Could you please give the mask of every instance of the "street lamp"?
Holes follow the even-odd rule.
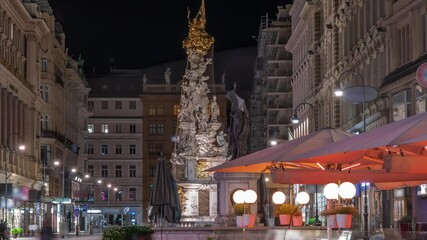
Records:
[[[367,102],[371,102],[378,98],[379,94],[377,89],[373,87],[365,85],[365,81],[362,75],[358,72],[354,70],[346,70],[340,74],[337,80],[340,85],[341,83],[341,79],[345,74],[349,73],[353,73],[359,77],[362,82],[362,85],[349,86],[343,89],[341,87],[335,90],[335,96],[341,97],[345,100],[354,104],[362,103],[362,114],[363,128],[363,132],[366,132],[366,125],[365,106]],[[364,197],[364,233],[363,240],[369,240],[368,225],[368,206],[367,193],[367,189],[365,186]]]
[[[4,196],[5,202],[5,211],[3,211],[3,220],[4,218],[7,222],[8,214],[8,187],[7,189],[8,184],[9,172],[8,173],[9,154],[8,155],[5,162],[5,192]],[[13,136],[17,136],[20,142],[22,140],[22,136],[17,133],[11,133],[7,135],[6,141],[7,147],[8,147],[10,152],[15,152],[14,146],[13,142],[11,145],[11,137]],[[19,151],[24,151],[26,147],[21,142],[18,146]]]
[[[300,120],[299,119],[297,113],[298,109],[303,106],[305,105],[309,106],[312,110],[314,115],[316,111],[314,107],[312,104],[304,102],[303,102],[299,104],[295,108],[293,116],[291,120],[293,124],[298,124]],[[319,185],[315,184],[315,225],[321,225],[321,223],[319,219],[318,208],[318,199],[317,195],[318,191],[318,186]],[[313,123],[315,133],[317,130],[316,121],[313,116],[313,119],[314,123]]]

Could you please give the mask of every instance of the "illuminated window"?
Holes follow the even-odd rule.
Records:
[[[101,127],[101,131],[104,133],[108,133],[109,132],[108,129],[108,124],[102,124]]]
[[[173,115],[176,116],[179,114],[180,110],[180,105],[176,104],[175,103],[173,111]]]
[[[88,124],[87,130],[88,128],[88,133],[94,133],[94,124]]]
[[[150,116],[155,115],[156,115],[156,110],[155,105],[150,105],[149,108],[149,114]]]
[[[152,135],[163,135],[164,133],[164,124],[162,123],[151,123],[149,126],[149,134]]]
[[[411,104],[410,91],[408,90],[404,90],[394,95],[393,94],[392,99],[393,121],[398,121],[403,119],[409,116],[411,116]]]

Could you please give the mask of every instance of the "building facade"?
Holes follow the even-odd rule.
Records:
[[[113,70],[107,74],[94,74],[88,75],[88,80],[91,91],[88,102],[88,107],[92,114],[87,122],[88,140],[87,151],[88,159],[85,169],[90,176],[83,181],[83,195],[87,196],[89,216],[86,220],[86,225],[92,224],[95,230],[100,230],[108,225],[142,224],[142,218],[144,213],[142,204],[143,188],[143,151],[143,121],[142,116],[143,108],[139,95],[142,91],[142,77],[139,70]]]
[[[279,6],[276,19],[269,19],[267,15],[262,17],[259,29],[257,52],[257,57],[254,72],[254,83],[250,102],[251,104],[251,132],[250,151],[255,152],[273,144],[289,140],[289,136],[292,131],[291,121],[292,115],[292,56],[284,47],[288,40],[291,34],[291,19],[289,13],[291,5],[285,7]]]
[[[78,188],[78,182],[71,180],[70,171],[81,161],[85,161],[85,154],[79,155],[79,149],[84,147],[85,127],[84,121],[87,116],[86,102],[88,90],[81,68],[83,62],[77,62],[67,55],[65,48],[65,35],[60,24],[56,20],[47,1],[1,1],[0,6],[0,41],[1,129],[2,173],[10,176],[4,177],[8,190],[3,186],[3,199],[7,192],[8,204],[2,204],[3,217],[6,217],[11,227],[20,226],[27,235],[29,225],[41,226],[44,218],[48,218],[53,222],[54,230],[58,230],[58,222],[67,219],[71,228],[71,221],[62,204],[58,204],[72,198],[72,188]],[[17,146],[22,143],[27,147],[24,152],[17,152]],[[9,190],[19,191],[21,196],[10,196]],[[54,160],[63,167],[57,170],[54,166]],[[72,207],[68,202],[68,213]]]
[[[285,48],[293,54],[293,108],[302,103],[310,103],[315,109],[314,117],[319,127],[334,127],[356,133],[365,131],[426,111],[425,100],[426,90],[417,83],[415,74],[418,67],[426,61],[426,2],[398,0],[388,1],[377,0],[371,1],[346,1],[342,0],[312,1],[299,0],[294,2],[290,13],[292,17],[292,34]],[[369,214],[371,222],[380,222],[385,227],[393,226],[403,215],[411,215],[418,221],[425,221],[425,214],[417,214],[425,211],[426,205],[421,195],[417,196],[417,188],[405,188],[392,191],[380,191],[373,187],[359,187],[368,191],[373,201],[369,201]],[[337,87],[346,88],[357,85],[365,88],[370,87],[378,91],[378,97],[371,101],[354,105],[335,96],[334,91]],[[308,125],[313,114],[309,107],[297,109],[302,122],[296,127],[295,136],[303,136],[310,132]],[[363,209],[363,202],[358,201],[359,209]]]

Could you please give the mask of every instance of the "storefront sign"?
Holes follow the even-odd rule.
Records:
[[[88,205],[86,204],[82,204],[84,205],[81,205],[82,212],[82,216],[85,217],[86,217],[88,210]]]
[[[79,217],[80,215],[80,211],[79,207],[75,207],[74,210],[74,215],[75,217]]]

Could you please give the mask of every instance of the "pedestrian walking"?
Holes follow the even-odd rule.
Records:
[[[46,216],[43,222],[43,225],[41,233],[41,240],[52,240],[53,238],[53,230],[51,222],[50,216]]]
[[[0,238],[1,240],[5,240],[6,238],[6,224],[3,219],[1,219],[0,224]]]

